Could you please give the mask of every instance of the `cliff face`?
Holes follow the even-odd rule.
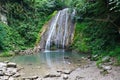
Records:
[[[0,2],[0,21],[6,24],[8,24],[6,14],[7,11],[4,9],[3,4],[4,3]]]
[[[40,36],[40,41],[38,45],[39,49],[45,49],[49,50],[54,47],[56,49],[63,49],[70,45],[72,41],[74,34],[74,22],[72,18],[75,13],[76,12],[70,13],[69,14],[69,9],[64,9],[60,11],[48,22],[48,23],[44,25],[42,31],[40,35],[41,37]]]
[[[6,15],[1,13],[0,14],[0,21],[6,24],[8,24]]]

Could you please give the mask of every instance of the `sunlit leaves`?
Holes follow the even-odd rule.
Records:
[[[109,0],[110,11],[119,12],[120,12],[120,1],[118,0]]]

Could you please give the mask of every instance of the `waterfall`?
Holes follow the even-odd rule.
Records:
[[[53,36],[55,35],[55,31],[57,24],[58,19],[60,14],[60,12],[57,12],[59,13],[55,16],[55,20],[51,23],[50,28],[48,32],[48,34],[49,34],[47,39],[45,49],[47,49],[45,50],[50,49],[50,45],[52,37]]]
[[[75,10],[72,11],[74,12],[69,12],[71,11],[67,8],[64,9],[59,11],[58,12],[49,22],[47,26],[46,31],[45,30],[43,35],[42,33],[40,44],[40,46],[39,44],[40,48],[47,50],[49,50],[53,47],[55,47],[57,49],[65,49],[67,45],[68,46],[71,42],[73,37],[74,29],[74,24],[73,17],[75,14]]]

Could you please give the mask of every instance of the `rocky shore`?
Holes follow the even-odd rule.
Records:
[[[79,67],[73,68],[75,69],[70,69],[69,67],[66,69],[57,69],[59,70],[54,69],[54,71],[52,70],[47,72],[43,75],[39,75],[42,74],[44,74],[42,73],[46,71],[39,71],[41,68],[41,66],[40,66],[36,68],[35,69],[34,65],[32,66],[28,65],[25,69],[25,67],[21,67],[21,66],[15,63],[11,62],[0,62],[0,80],[120,80],[120,67],[118,66],[113,66],[111,61],[111,63],[105,62],[104,63],[99,65],[99,67],[96,66],[96,62],[94,61],[89,60],[91,59],[85,58],[84,57],[77,61],[81,64],[75,64]],[[81,63],[85,61],[87,61],[87,64],[83,65]],[[110,59],[107,57],[103,59],[104,61]],[[39,74],[34,74],[34,73],[38,73]],[[30,74],[33,73],[32,75]],[[67,59],[69,59],[68,57]]]

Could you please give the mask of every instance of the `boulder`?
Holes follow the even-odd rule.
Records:
[[[20,73],[17,72],[17,73],[12,76],[14,77],[20,77],[21,76]]]
[[[38,78],[35,80],[44,80],[42,78]]]
[[[83,57],[80,58],[83,60],[87,60],[89,58]]]
[[[0,62],[0,68],[5,67],[7,67],[7,64],[6,63]]]
[[[81,64],[77,64],[78,67],[82,65]]]
[[[10,76],[11,76],[17,73],[17,69],[15,68],[7,68],[6,73],[5,71],[5,75]]]
[[[110,58],[109,56],[106,56],[102,58],[102,62],[109,62]]]
[[[0,71],[0,76],[3,76],[4,75],[3,71]]]
[[[68,74],[69,74],[73,71],[71,70],[64,70],[63,73]]]
[[[100,55],[95,54],[97,55],[92,55],[91,61],[97,61],[98,60],[98,56]]]
[[[65,56],[64,59],[69,59],[69,57],[67,56]]]
[[[105,70],[111,70],[112,68],[113,67],[109,66],[102,65],[102,69]]]
[[[0,71],[4,72],[2,73],[6,72],[6,69],[8,68],[4,67],[0,67]]]
[[[70,74],[73,70],[69,69],[67,70],[58,70],[56,71],[62,73],[66,74]]]
[[[0,76],[0,80],[9,80],[9,76]]]
[[[17,64],[12,62],[9,62],[7,65],[7,67],[11,67],[16,68],[17,66]]]
[[[44,78],[53,77],[60,77],[62,75],[59,73],[49,73],[45,75]]]
[[[67,80],[68,79],[68,75],[65,75],[64,73],[63,78],[65,80]]]
[[[12,77],[10,77],[9,80],[16,80]]]

